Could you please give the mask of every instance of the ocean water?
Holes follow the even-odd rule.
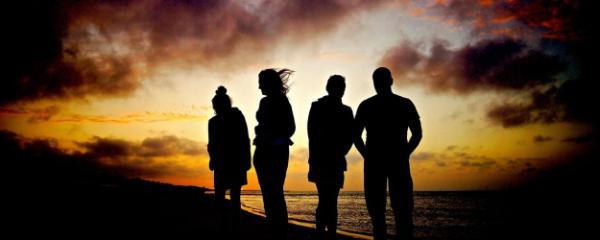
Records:
[[[506,213],[502,206],[501,195],[495,192],[415,192],[415,209],[414,214],[415,236],[419,239],[489,239],[504,222]],[[357,234],[365,237],[371,235],[371,225],[366,206],[363,192],[341,192],[338,201],[338,228],[345,232]],[[290,220],[305,225],[314,226],[315,219],[314,215],[318,200],[316,192],[286,192],[285,196]],[[241,198],[243,207],[249,211],[264,215],[261,191],[243,191]],[[393,215],[388,197],[388,205],[386,214],[388,226],[388,234],[394,234]]]

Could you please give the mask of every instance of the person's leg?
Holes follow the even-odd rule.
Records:
[[[317,182],[316,185],[318,193],[318,203],[315,216],[316,222],[316,229],[319,234],[322,234],[325,230],[326,220],[325,222],[324,216],[325,202],[327,197],[326,196],[326,190],[322,185],[321,183]]]
[[[254,165],[262,195],[263,199],[263,205],[267,222],[272,231],[274,230],[275,216],[273,196],[273,182],[274,180],[272,171],[271,159],[268,159],[267,153],[268,155],[269,151],[263,147],[257,147],[255,151],[254,158]]]
[[[238,238],[239,228],[240,219],[241,203],[240,198],[241,186],[232,186],[230,190],[231,208],[231,225],[232,231],[234,238]]]
[[[226,221],[227,223],[225,216],[227,216],[226,212],[225,203],[225,194],[226,190],[224,187],[215,185],[215,201],[217,229],[218,232],[221,233],[225,231]]]
[[[285,146],[283,147],[258,147],[255,151],[255,167],[262,193],[265,212],[268,224],[273,234],[273,239],[285,239],[287,236],[287,222],[288,224],[287,207],[285,201],[283,188],[287,169],[289,154],[289,148]]]
[[[364,173],[364,180],[365,198],[368,211],[372,221],[374,237],[376,239],[386,239],[387,236],[385,219],[386,199],[387,178],[384,168],[379,167],[371,163],[365,162]]]
[[[329,209],[328,213],[328,217],[327,226],[330,239],[335,239],[337,232],[336,234],[337,226],[337,201],[339,194],[340,189],[336,184],[332,184],[329,190],[330,193],[327,200],[328,209]]]
[[[287,146],[274,147],[273,164],[275,167],[274,172],[272,173],[275,179],[273,179],[273,188],[274,214],[276,217],[277,236],[281,239],[287,238],[288,217],[287,206],[285,201],[284,190],[284,186],[287,170],[289,158],[289,147]]]
[[[398,174],[391,174],[390,179],[390,196],[391,204],[394,214],[396,230],[396,235],[397,239],[413,239],[413,218],[412,220],[414,206],[413,193],[413,185],[410,173],[402,173]]]

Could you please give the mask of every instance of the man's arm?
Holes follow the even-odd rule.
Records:
[[[362,134],[365,127],[365,126],[363,114],[364,109],[363,111],[360,104],[357,110],[355,119],[354,124],[354,143],[356,148],[363,158],[366,158],[366,147],[362,137]]]
[[[420,142],[422,138],[422,130],[420,120],[417,118],[409,123],[409,127],[411,132],[411,136],[408,143],[408,148],[409,152],[408,153],[410,154],[416,149]]]
[[[416,108],[413,103],[409,100],[409,107],[411,114],[411,119],[408,123],[408,126],[411,132],[411,138],[409,139],[408,146],[408,154],[412,154],[419,144],[422,138],[422,129],[419,115],[417,112]]]

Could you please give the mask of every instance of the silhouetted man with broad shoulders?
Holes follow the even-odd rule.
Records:
[[[386,239],[386,228],[385,215],[388,181],[390,199],[395,218],[396,230],[398,239],[413,239],[413,223],[412,219],[413,205],[413,186],[409,164],[409,156],[417,147],[422,137],[422,131],[419,116],[414,105],[411,100],[397,95],[392,92],[393,79],[390,70],[381,66],[373,72],[373,82],[377,94],[363,101],[358,107],[355,119],[357,126],[357,136],[355,144],[358,150],[364,158],[364,179],[365,197],[369,214],[372,220],[374,235],[375,239]],[[367,136],[366,147],[362,138],[363,129],[366,129]],[[411,137],[407,142],[407,131],[410,127]]]

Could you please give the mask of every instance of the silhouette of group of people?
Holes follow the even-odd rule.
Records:
[[[315,183],[318,193],[318,205],[316,211],[316,230],[321,239],[332,239],[336,238],[337,220],[337,200],[344,183],[344,173],[347,169],[346,156],[353,144],[364,159],[364,189],[367,208],[372,222],[374,239],[387,239],[385,215],[388,188],[396,226],[396,238],[401,239],[413,239],[413,186],[409,164],[409,156],[417,147],[422,137],[419,115],[411,100],[392,93],[393,78],[388,68],[380,67],[373,72],[373,84],[377,94],[363,101],[354,115],[351,108],[343,104],[342,99],[346,88],[345,77],[336,74],[329,78],[326,85],[327,95],[312,103],[308,118],[309,156],[308,180]],[[263,95],[256,116],[258,124],[255,128],[255,140],[254,164],[262,194],[267,221],[272,239],[286,239],[288,220],[287,209],[283,190],[289,159],[289,148],[293,143],[290,138],[296,130],[292,108],[286,95],[288,91],[287,81],[292,72],[288,69],[264,69],[259,74],[259,87]],[[250,168],[250,143],[246,121],[241,111],[233,107],[224,87],[220,86],[212,100],[215,116],[209,120],[209,137],[208,150],[210,157],[209,168],[214,171],[214,185],[217,207],[220,214],[219,225],[222,230],[237,235],[239,228],[240,200],[240,187],[248,183],[246,173]],[[229,189],[232,208],[227,215],[225,206],[225,193]],[[411,138],[407,140],[407,129],[411,130]],[[361,136],[366,129],[366,144]]]

